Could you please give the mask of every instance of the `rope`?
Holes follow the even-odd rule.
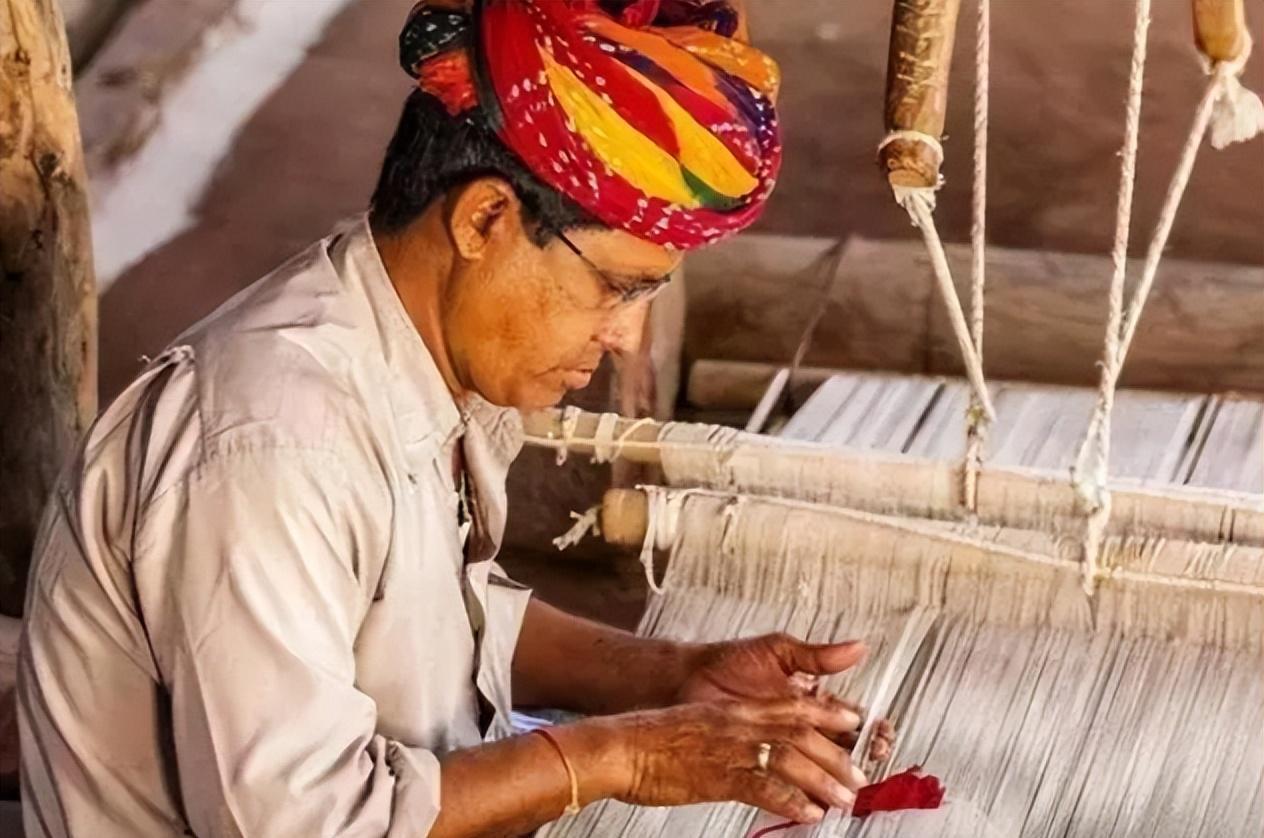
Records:
[[[1110,496],[1107,486],[1111,419],[1118,373],[1121,363],[1121,340],[1124,311],[1124,290],[1137,164],[1137,157],[1151,0],[1137,0],[1134,28],[1134,42],[1126,110],[1125,140],[1121,155],[1121,170],[1112,258],[1113,271],[1108,297],[1108,312],[1097,404],[1073,471],[1074,486],[1086,510],[1083,544],[1083,584],[1086,594],[1091,596],[1095,589],[1102,541],[1110,516]]]
[[[1113,402],[1122,369],[1136,332],[1203,142],[1210,130],[1212,146],[1219,149],[1230,143],[1249,140],[1264,131],[1264,106],[1256,95],[1244,89],[1239,79],[1251,50],[1250,41],[1235,60],[1207,66],[1211,78],[1195,112],[1193,122],[1167,190],[1161,211],[1147,248],[1143,271],[1125,311],[1123,305],[1127,250],[1135,176],[1150,0],[1138,0],[1137,21],[1128,106],[1125,148],[1121,164],[1121,178],[1108,317],[1098,403],[1075,468],[1075,486],[1088,511],[1084,546],[1086,591],[1091,592],[1102,539],[1110,515],[1110,499],[1107,487]]]
[[[937,286],[947,308],[949,319],[963,359],[966,374],[983,414],[989,421],[995,419],[995,413],[987,388],[981,363],[953,281],[945,250],[934,222],[933,211],[935,202],[933,190],[896,188],[897,200],[908,212],[915,226],[920,229],[929,253]]]
[[[972,249],[971,326],[974,350],[978,358],[982,360],[985,317],[984,291],[986,278],[986,229],[990,88],[990,51],[991,27],[990,0],[979,0],[976,36],[976,80],[974,102],[974,159],[971,243]],[[982,466],[982,456],[990,423],[976,394],[972,392],[971,401],[967,416],[967,437],[963,476],[963,504],[972,515],[977,512],[978,479]]]

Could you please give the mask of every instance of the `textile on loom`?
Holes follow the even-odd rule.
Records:
[[[480,0],[470,6],[425,0],[416,6],[401,36],[401,62],[424,90],[439,98],[455,116],[479,107],[506,146],[540,179],[606,224],[662,245],[688,249],[710,243],[752,224],[774,187],[781,160],[781,140],[775,105],[780,72],[772,60],[745,42],[745,23],[739,7],[723,0]]]
[[[872,650],[864,665],[825,684],[894,719],[901,735],[888,763],[866,767],[872,780],[915,764],[943,779],[948,794],[942,812],[885,814],[854,821],[834,813],[821,825],[792,835],[901,836],[1257,836],[1264,819],[1264,743],[1257,734],[1264,722],[1264,532],[1257,525],[1264,508],[1264,405],[1254,401],[1121,391],[1112,459],[1117,514],[1101,551],[1103,577],[1092,600],[1082,591],[1080,549],[1064,444],[1082,433],[1092,406],[1076,389],[1000,384],[994,389],[999,412],[981,479],[978,521],[961,514],[958,498],[960,445],[958,407],[969,396],[962,382],[848,373],[825,384],[776,439],[699,425],[597,422],[571,414],[571,448],[592,437],[598,455],[654,453],[669,486],[650,491],[654,541],[670,555],[660,596],[654,596],[640,629],[646,635],[701,640],[786,630],[819,642],[864,637]],[[757,814],[736,804],[657,812],[606,802],[550,828],[546,835],[746,835]]]
[[[1180,549],[1133,550],[1120,543],[1109,549],[1114,567],[1154,575],[1146,582],[1104,582],[1093,608],[1080,591],[1078,563],[1049,550],[1050,535],[997,529],[945,537],[895,519],[783,501],[717,494],[687,496],[677,524],[662,596],[653,599],[640,631],[650,636],[702,640],[786,630],[817,642],[863,637],[871,646],[867,663],[825,684],[894,719],[900,733],[889,766],[919,764],[943,779],[948,791],[946,811],[971,811],[972,822],[1005,836],[1256,836],[1264,816],[1264,746],[1257,734],[1264,724],[1264,600],[1256,593],[1219,593],[1214,583],[1228,578],[1247,587],[1264,585],[1262,551],[1225,548],[1198,564]],[[741,835],[756,813],[736,805],[641,811],[610,801],[550,828],[546,835]],[[943,831],[901,830],[899,818],[821,826],[815,835],[974,835],[948,820]],[[1209,583],[1207,591],[1163,583],[1185,577]]]

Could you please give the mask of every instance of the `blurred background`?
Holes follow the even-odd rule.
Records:
[[[127,383],[142,354],[151,354],[218,303],[330,229],[335,220],[363,209],[410,81],[397,65],[395,42],[412,0],[64,0],[77,73],[76,89],[93,191],[93,224],[101,298],[101,393],[106,400]],[[996,0],[994,7],[992,170],[989,226],[991,243],[1015,248],[1105,255],[1111,241],[1133,4],[1122,0]],[[915,232],[892,202],[873,161],[881,130],[890,7],[886,0],[749,0],[754,38],[782,64],[786,163],[779,187],[757,231],[806,236],[914,239]],[[1189,0],[1156,0],[1145,102],[1134,243],[1144,244],[1205,79],[1192,44]],[[1264,266],[1264,145],[1257,142],[1203,155],[1172,239],[1170,256]],[[969,228],[973,4],[966,1],[958,40],[939,221],[945,239],[965,242]],[[1264,62],[1257,56],[1248,68],[1248,87],[1264,88]]]

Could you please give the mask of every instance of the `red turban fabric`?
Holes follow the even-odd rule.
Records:
[[[782,155],[775,101],[780,76],[774,61],[745,43],[745,20],[732,0],[477,0],[472,7],[457,0],[424,0],[413,11],[400,38],[402,63],[424,90],[439,98],[454,116],[479,107],[501,139],[535,176],[611,226],[665,246],[686,250],[710,243],[749,226],[759,215],[774,186]]]

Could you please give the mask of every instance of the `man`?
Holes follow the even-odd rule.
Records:
[[[30,585],[20,671],[24,803],[28,836],[454,836],[525,833],[575,807],[607,796],[651,806],[738,799],[804,822],[821,818],[824,806],[848,806],[863,779],[843,750],[862,723],[857,708],[798,689],[796,676],[845,670],[863,654],[858,643],[813,648],[782,636],[707,646],[645,640],[570,617],[532,599],[493,564],[505,517],[504,473],[519,447],[517,409],[547,406],[586,384],[604,352],[634,349],[650,298],[679,264],[681,251],[740,229],[756,217],[778,170],[774,65],[740,41],[741,19],[727,1],[486,0],[470,11],[457,2],[421,4],[400,38],[405,65],[419,80],[390,146],[370,211],[248,289],[176,342],[102,414],[59,485],[45,521]],[[537,735],[510,736],[511,695],[518,704],[573,708],[590,718]]]

